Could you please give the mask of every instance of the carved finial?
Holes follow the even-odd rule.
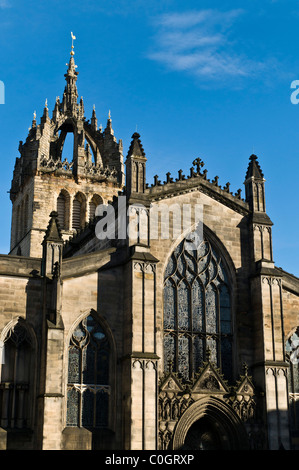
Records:
[[[34,111],[33,115],[33,119],[36,120],[36,111]]]
[[[72,45],[72,49],[70,54],[73,55],[75,54],[73,50],[74,48],[74,41],[76,38],[71,31]]]
[[[246,363],[244,361],[243,365],[244,375],[247,376],[248,374],[248,367]]]
[[[48,103],[46,98],[45,103],[45,108],[48,108]]]
[[[200,158],[196,158],[193,162],[193,165],[196,166],[197,170],[196,169],[198,175],[199,173],[200,175],[200,167],[201,169],[204,165],[204,163]]]
[[[111,118],[111,113],[109,109],[108,117],[109,121]]]
[[[206,352],[206,361],[209,362],[210,362],[211,356],[211,352],[209,348],[210,347],[207,347]]]
[[[171,372],[173,371],[173,361],[174,360],[170,359],[168,361],[168,371]]]
[[[240,189],[239,188],[235,194],[235,196],[239,198],[240,200],[241,198],[241,191],[243,190]]]
[[[218,176],[215,176],[214,180],[211,182],[214,184],[217,186],[218,186],[218,182],[219,178]]]

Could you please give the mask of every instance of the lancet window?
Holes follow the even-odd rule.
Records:
[[[183,379],[188,380],[202,366],[208,352],[211,361],[220,368],[226,379],[230,380],[232,373],[232,338],[231,287],[223,260],[220,255],[208,240],[204,239],[200,244],[197,249],[185,239],[176,248],[170,258],[165,271],[164,286],[164,366],[166,370],[172,369],[180,374]]]
[[[286,343],[286,355],[289,363],[288,374],[288,381],[289,399],[290,413],[291,425],[292,431],[299,432],[299,325],[288,339]]]
[[[60,229],[65,230],[68,228],[69,210],[69,195],[65,192],[63,191],[62,190],[57,199],[57,206],[58,220],[60,228]]]
[[[109,371],[110,361],[110,348],[108,339],[104,330],[97,320],[93,315],[89,315],[78,324],[73,333],[69,345],[68,368],[67,403],[67,426],[74,426],[92,428],[100,428],[108,426],[109,419],[110,375]]]
[[[72,220],[72,229],[77,230],[78,230],[83,227],[86,221],[85,219],[86,203],[85,197],[84,197],[82,193],[77,193],[73,201]]]
[[[17,323],[14,327],[10,329],[1,347],[1,357],[0,366],[1,370],[0,385],[0,407],[1,427],[11,429],[20,428],[25,428],[30,426],[31,415],[32,411],[30,404],[32,401],[29,394],[32,393],[32,385],[33,381],[31,371],[34,366],[33,361],[33,355],[34,349],[32,343],[31,337],[24,325]]]

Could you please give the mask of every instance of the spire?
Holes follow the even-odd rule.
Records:
[[[62,252],[63,240],[58,220],[58,214],[56,211],[52,211],[50,215],[50,220],[42,243],[43,247],[42,267],[42,271],[44,276],[53,276],[58,263],[59,266],[61,266],[62,256]]]
[[[36,111],[34,111],[33,116],[32,124],[32,128],[35,128],[36,126]]]
[[[252,154],[249,159],[250,160],[246,174],[245,183],[246,202],[248,202],[251,210],[256,213],[257,212],[265,212],[265,182],[264,175],[261,169],[256,155]]]
[[[79,106],[78,113],[78,117],[79,119],[83,119],[85,114],[84,107],[83,97],[81,95]]]
[[[141,143],[140,136],[136,131],[132,136],[132,140],[130,146],[127,157],[128,158],[132,156],[139,157],[145,157],[145,153],[143,147]]]
[[[43,114],[41,121],[44,122],[49,118],[48,105],[47,99],[46,98],[45,102]]]
[[[247,180],[248,178],[252,177],[260,179],[263,179],[264,177],[263,173],[262,172],[256,155],[252,154],[249,159],[250,161],[247,171],[245,179]]]
[[[60,101],[59,96],[57,96],[52,116],[52,120],[55,122],[57,122],[60,114]]]
[[[96,116],[95,105],[93,105],[93,109],[92,113],[91,124],[92,127],[96,132],[97,128],[97,120]]]
[[[136,132],[132,136],[132,140],[129,149],[126,162],[126,186],[128,195],[135,193],[144,193],[146,188],[146,161],[147,161],[143,147],[140,139],[140,135]]]
[[[65,89],[63,99],[63,103],[65,111],[69,111],[71,115],[75,114],[77,110],[77,105],[78,93],[76,84],[78,73],[76,70],[77,66],[75,65],[74,56],[75,52],[74,51],[74,46],[73,42],[76,38],[71,31],[72,43],[69,63],[67,63],[68,67],[65,77],[67,83]]]
[[[110,134],[110,135],[114,135],[114,132],[112,128],[112,122],[110,109],[108,115],[107,123],[105,131],[105,135]]]
[[[58,214],[56,211],[52,211],[50,215],[50,220],[45,234],[44,241],[45,242],[50,242],[48,241],[55,242],[63,242],[58,220]]]

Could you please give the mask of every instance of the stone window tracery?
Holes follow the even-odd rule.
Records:
[[[289,361],[288,378],[289,400],[290,410],[291,426],[293,431],[299,434],[299,325],[288,339],[286,343],[286,352],[287,360]]]
[[[89,315],[76,327],[72,335],[69,346],[68,371],[67,400],[67,426],[73,426],[95,428],[108,427],[109,403],[110,388],[109,367],[110,351],[108,339],[103,329],[93,315]]]
[[[230,287],[225,267],[221,258],[207,239],[203,240],[197,250],[193,250],[185,238],[176,248],[170,258],[166,268],[164,280],[164,369],[168,370],[169,366],[187,381],[201,367],[206,359],[206,352],[209,351],[210,359],[220,368],[226,379],[230,380],[232,372],[232,337],[231,298]]]
[[[31,415],[30,402],[30,393],[32,386],[31,368],[33,365],[33,347],[31,337],[24,325],[17,322],[9,331],[4,341],[2,364],[0,378],[0,408],[1,426],[9,429],[26,428],[31,425],[30,419]]]

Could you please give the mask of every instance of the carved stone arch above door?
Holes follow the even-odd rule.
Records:
[[[210,396],[196,401],[187,409],[178,422],[173,434],[172,445],[173,450],[185,449],[188,450],[246,450],[249,448],[247,436],[243,423],[231,407],[219,398]]]

